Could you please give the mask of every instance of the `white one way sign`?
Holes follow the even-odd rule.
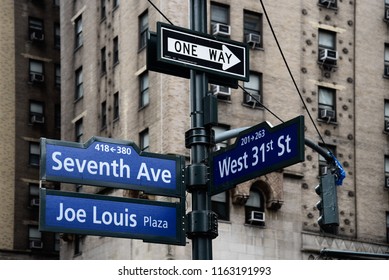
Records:
[[[223,44],[222,46],[222,50],[211,48],[205,46],[179,40],[172,38],[168,38],[168,51],[173,53],[180,54],[194,58],[198,58],[206,61],[210,61],[222,64],[222,70],[226,70],[242,61],[229,50],[227,46]]]
[[[223,77],[228,77],[240,80],[248,81],[248,68],[249,64],[248,57],[248,45],[242,43],[229,40],[222,40],[214,37],[208,34],[201,33],[159,22],[157,33],[158,38],[157,42],[158,52],[158,60],[168,63],[208,72],[219,75]]]

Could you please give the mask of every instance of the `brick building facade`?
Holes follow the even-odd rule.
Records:
[[[239,89],[229,89],[210,85],[209,89],[218,97],[219,125],[213,128],[218,133],[226,130],[268,121],[274,125],[280,124],[279,120],[262,107],[262,103],[284,121],[304,114],[306,137],[319,144],[321,140],[304,107],[287,70],[270,28],[273,28],[305,104],[326,144],[344,166],[347,176],[342,187],[338,187],[339,216],[340,220],[339,233],[335,235],[321,233],[317,221],[319,214],[315,205],[319,198],[314,190],[325,167],[325,162],[310,148],[305,148],[305,161],[240,185],[212,200],[219,213],[219,235],[213,242],[214,259],[303,259],[316,258],[322,248],[383,253],[388,251],[389,205],[387,180],[389,169],[388,131],[389,107],[387,63],[389,59],[387,15],[385,1],[366,2],[348,1],[264,1],[271,25],[259,1],[245,0],[236,5],[234,1],[207,1],[209,33],[250,44],[250,82],[239,84],[253,94],[255,100]],[[148,71],[146,67],[146,47],[148,31],[156,32],[157,21],[166,21],[163,16],[146,1],[98,1],[92,2],[79,0],[61,4],[62,63],[61,90],[62,127],[61,138],[68,141],[85,141],[95,135],[135,141],[143,149],[152,152],[182,154],[189,160],[189,152],[184,145],[184,134],[190,127],[189,80]],[[61,243],[61,259],[191,259],[190,246],[178,247],[168,245],[146,244],[141,241],[87,236],[67,236]],[[189,27],[188,1],[154,1],[157,7],[177,26]],[[108,193],[127,197],[129,192],[106,190],[99,188],[64,185],[66,190]],[[251,206],[265,214],[266,220],[256,225],[250,224],[246,213]],[[142,196],[136,192],[130,196]]]

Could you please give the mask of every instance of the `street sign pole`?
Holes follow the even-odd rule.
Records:
[[[204,162],[208,158],[210,138],[210,130],[204,129],[204,107],[203,103],[207,92],[207,78],[205,73],[195,70],[191,70],[190,88],[191,116],[191,128],[186,134],[186,146],[191,149],[191,163],[187,168],[186,182],[188,191],[192,194],[192,212],[188,213],[188,230],[187,232],[188,238],[192,239],[192,259],[197,260],[208,260],[212,259],[212,238],[216,237],[214,232],[211,227],[215,227],[216,222],[210,210],[210,199],[207,192],[207,167]],[[191,29],[195,31],[206,33],[207,13],[206,0],[190,0],[190,13]]]

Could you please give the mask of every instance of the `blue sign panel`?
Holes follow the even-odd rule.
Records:
[[[41,139],[41,179],[51,181],[118,188],[140,190],[150,194],[165,195],[181,197],[184,195],[184,189],[182,185],[182,176],[184,161],[182,157],[178,156],[154,154],[140,151],[138,147],[132,142],[119,141],[108,138],[94,137],[84,144],[72,142],[67,142],[55,140]]]
[[[226,148],[211,154],[210,159],[211,176],[210,193],[212,195],[228,190],[238,184],[254,178],[304,160],[304,124],[303,115],[275,127],[270,127],[266,122],[252,127],[240,133],[232,146]]]
[[[106,236],[141,239],[147,242],[182,245],[185,245],[184,214],[183,203],[172,203],[137,199],[76,193],[41,189],[40,194],[41,203],[40,220],[40,231],[46,231]]]

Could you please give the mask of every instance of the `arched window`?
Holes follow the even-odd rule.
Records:
[[[265,200],[262,191],[255,187],[251,187],[250,191],[250,195],[245,205],[245,223],[249,224],[253,224],[263,226],[265,225]]]

